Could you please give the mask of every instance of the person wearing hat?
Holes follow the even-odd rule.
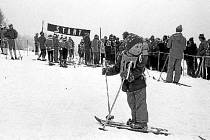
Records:
[[[198,70],[197,71],[196,76],[199,77],[201,76],[203,79],[206,79],[206,73],[205,62],[205,58],[204,56],[206,55],[206,51],[208,47],[208,44],[204,35],[205,34],[200,34],[199,37],[200,43],[198,49],[198,53],[197,53],[199,60]]]
[[[18,32],[14,29],[12,24],[10,24],[9,26],[9,30],[8,28],[4,34],[4,35],[8,40],[9,47],[9,51],[11,56],[11,59],[14,60],[13,53],[12,55],[12,50],[13,50],[15,58],[16,59],[18,59],[16,53],[15,40],[18,36]]]
[[[69,36],[67,43],[68,41],[68,46],[69,60],[70,62],[73,61],[74,57],[74,42],[72,38],[70,37]]]
[[[35,49],[35,55],[39,55],[39,44],[38,40],[39,36],[38,38],[38,33],[36,33],[34,37]]]
[[[77,64],[79,64],[83,63],[84,53],[85,52],[84,49],[84,41],[82,38],[80,42],[78,45],[78,49],[79,59],[79,63]]]
[[[68,49],[67,50],[68,46],[67,37],[65,36],[62,40],[60,44],[61,50],[60,54],[61,53],[60,57],[61,55],[60,60],[60,66],[63,67],[67,68],[67,63]]]
[[[186,49],[186,39],[182,34],[182,25],[179,25],[176,29],[176,33],[171,36],[168,41],[167,46],[170,49],[169,54],[168,68],[167,73],[166,82],[171,83],[178,83],[180,79],[181,75],[181,62],[183,58],[184,54],[184,50]],[[173,75],[173,71],[175,70],[175,75]]]
[[[53,36],[52,35],[48,35],[48,37],[45,44],[46,44],[46,45],[48,56],[49,65],[53,65],[53,53],[54,49]]]
[[[54,51],[54,62],[57,63],[58,63],[58,54],[59,46],[59,42],[58,35],[56,34],[54,34],[53,39],[53,43],[54,47],[53,45]]]
[[[197,58],[193,56],[196,56],[197,54],[197,47],[195,43],[194,44],[194,39],[191,37],[187,43],[187,46],[185,51],[184,52],[185,55],[184,58],[186,60],[187,68],[187,74],[192,77],[195,77],[196,66],[198,66],[194,63],[198,62],[196,60]]]
[[[46,61],[45,56],[46,58],[46,44],[45,46],[46,39],[44,35],[44,32],[40,32],[40,38],[39,36],[38,40],[40,47],[41,52],[38,58],[36,59],[39,60]],[[43,57],[42,58],[42,59],[39,58]]]
[[[107,76],[115,75],[119,73],[120,73],[121,78],[123,83],[122,87],[122,91],[126,92],[127,94],[127,101],[129,106],[131,110],[131,113],[132,119],[129,119],[127,123],[130,127],[138,129],[147,129],[148,117],[147,105],[146,100],[146,83],[144,75],[146,60],[147,62],[147,58],[143,53],[144,48],[143,47],[143,38],[142,38],[137,35],[130,33],[129,33],[125,39],[126,40],[125,45],[125,50],[118,56],[117,61],[115,65],[111,67],[102,69],[102,73],[104,76],[105,72]]]
[[[97,35],[95,35],[94,38],[91,43],[91,47],[93,55],[93,62],[95,66],[98,65],[99,65],[100,57],[100,45],[99,36]]]
[[[91,61],[91,43],[89,33],[87,33],[83,36],[85,51],[85,65],[90,65]]]

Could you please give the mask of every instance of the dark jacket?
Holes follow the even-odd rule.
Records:
[[[197,55],[197,47],[195,43],[191,44],[188,44],[185,51],[183,52],[186,54],[184,58],[186,59],[184,60],[195,59],[192,57]],[[194,55],[192,56],[187,56],[189,55]]]
[[[53,40],[53,38],[48,38],[45,43],[46,45],[47,50],[49,51],[54,49]]]
[[[145,79],[143,75],[145,69],[145,65],[147,60],[147,56],[144,56],[143,55],[141,63],[139,60],[139,58],[137,59],[136,66],[135,68],[132,67],[130,71],[134,77],[134,80],[132,82],[128,82],[128,80],[125,80],[123,84],[122,89],[125,92],[131,92],[136,91],[138,90],[146,87],[146,84]],[[112,67],[108,68],[107,76],[115,75],[120,73],[121,69],[121,62],[123,53],[122,53],[118,56],[117,61],[117,63]]]
[[[199,45],[198,51],[198,55],[201,56],[205,56],[206,52],[206,51],[208,47],[207,41],[202,41]]]
[[[40,46],[40,48],[41,50],[46,49],[46,44],[45,46],[46,38],[44,36],[40,36],[38,39]]]
[[[7,30],[4,34],[5,37],[9,39],[16,39],[18,35],[17,31],[14,29],[7,29]]]

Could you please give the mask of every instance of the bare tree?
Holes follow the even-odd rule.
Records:
[[[0,24],[2,24],[4,20],[4,16],[2,10],[0,8]]]

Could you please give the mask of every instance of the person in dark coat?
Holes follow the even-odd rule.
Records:
[[[90,65],[91,61],[91,45],[90,36],[88,33],[83,36],[83,37],[85,49],[85,65]]]
[[[208,42],[208,47],[206,51],[206,55],[205,64],[207,71],[207,80],[210,80],[210,39],[208,39],[207,44]]]
[[[83,64],[83,60],[85,51],[83,50],[85,50],[84,47],[84,41],[82,38],[79,44],[78,43],[78,48],[79,60],[79,64]]]
[[[127,122],[132,128],[145,129],[147,128],[148,116],[147,106],[146,99],[146,84],[144,74],[143,74],[145,70],[145,66],[147,59],[146,55],[142,54],[143,46],[143,39],[135,34],[129,33],[125,40],[126,40],[126,50],[121,53],[121,55],[119,55],[117,59],[117,63],[112,67],[107,68],[103,68],[102,73],[103,74],[107,73],[107,76],[115,75],[119,73],[120,73],[121,78],[123,83],[122,88],[123,91],[127,93],[127,98],[128,104],[131,110],[131,114],[132,118]]]
[[[16,47],[15,40],[18,36],[18,32],[14,29],[13,30],[13,26],[11,23],[9,26],[9,30],[8,28],[4,35],[8,40],[9,47],[9,51],[11,56],[11,59],[14,60],[14,58],[12,54],[12,50],[13,50],[15,58],[16,59],[18,59],[16,53]]]
[[[180,79],[181,75],[181,62],[183,58],[184,52],[184,51],[186,48],[186,39],[182,34],[182,25],[179,25],[176,29],[176,33],[172,35],[169,39],[167,46],[170,50],[168,66],[166,81],[167,82],[172,83],[170,82],[177,83],[178,83]],[[175,71],[175,76],[173,73],[174,69]]]
[[[196,66],[195,61],[196,61],[196,57],[193,57],[197,55],[197,47],[195,43],[194,42],[193,38],[190,38],[187,44],[186,50],[184,51],[185,55],[184,57],[186,61],[187,65],[187,74],[192,77],[195,77]]]
[[[37,32],[35,36],[34,37],[35,52],[35,55],[39,55],[39,44],[38,37],[39,39],[38,34]]]
[[[198,69],[196,73],[196,77],[200,77],[200,76],[204,79],[206,79],[206,75],[205,62],[205,58],[204,56],[206,55],[206,51],[208,47],[208,44],[204,35],[205,34],[200,34],[199,37],[200,42],[197,55],[198,55],[199,61]]]
[[[46,44],[45,46],[46,39],[43,32],[40,32],[40,36],[41,35],[38,39],[39,45],[40,43],[40,48],[41,52],[38,58],[38,60],[46,61],[45,56],[46,58]],[[39,58],[42,57],[42,59]]]
[[[169,48],[167,48],[168,37],[165,35],[164,34],[162,41],[158,44],[160,53],[160,57],[159,70],[162,72],[167,72],[167,66],[168,62],[167,59],[169,51]]]
[[[106,61],[109,63],[107,64],[111,64],[111,57],[112,59],[111,50],[112,47],[111,46],[111,41],[106,37],[104,37],[105,41],[105,45],[104,43],[105,47]]]

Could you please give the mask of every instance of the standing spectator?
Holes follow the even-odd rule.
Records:
[[[152,68],[152,70],[157,70],[158,58],[158,53],[159,49],[157,43],[157,41],[156,41],[154,36],[152,35],[150,39],[149,48],[150,53],[149,57],[150,65]]]
[[[187,74],[192,77],[195,77],[195,73],[196,67],[195,62],[196,58],[194,56],[198,55],[197,54],[197,47],[195,43],[194,42],[193,38],[190,38],[187,44],[186,50],[184,51],[186,55],[184,57],[186,61],[187,65]]]
[[[14,60],[14,58],[12,54],[12,50],[13,50],[15,58],[16,59],[18,59],[16,54],[15,41],[16,37],[17,39],[18,34],[16,30],[14,28],[13,30],[13,25],[11,24],[10,23],[9,28],[5,33],[4,35],[8,40],[9,48],[10,56],[11,54],[11,59]]]
[[[166,63],[167,59],[169,50],[167,47],[168,38],[165,34],[163,37],[163,40],[158,44],[160,53],[160,57],[159,70],[165,72],[167,72],[167,61]],[[165,67],[164,65],[165,63]]]
[[[115,64],[116,48],[115,37],[115,36],[111,34],[109,37],[109,41],[111,42],[111,53],[110,58],[111,56],[110,60],[110,64]]]
[[[100,53],[101,57],[101,65],[103,65],[103,61],[105,57],[105,45],[104,44],[105,40],[103,39],[101,39],[100,44],[100,51],[101,55]]]
[[[99,65],[100,57],[100,48],[99,44],[100,46],[99,41],[99,36],[97,35],[95,35],[93,40],[92,41],[91,46],[93,55],[93,59],[94,65]]]
[[[48,37],[45,44],[46,44],[47,51],[48,53],[48,57],[49,65],[52,65],[53,63],[53,54],[54,48],[53,39],[52,35],[48,35]]]
[[[46,39],[43,32],[40,32],[40,36],[41,35],[38,39],[39,45],[40,43],[40,48],[41,52],[37,60],[39,60],[46,61],[45,56],[46,58],[46,44],[45,46]],[[42,57],[42,59],[39,58]]]
[[[85,52],[85,65],[89,65],[91,61],[91,43],[89,34],[88,33],[84,35],[83,40],[84,38]]]
[[[82,38],[81,41],[78,45],[78,49],[79,59],[79,64],[83,63],[84,53],[85,52],[84,49],[84,41]]]
[[[53,38],[53,42],[54,48],[53,46],[54,50],[54,62],[57,63],[58,63],[58,54],[59,46],[59,42],[58,35],[56,34],[54,34]]]
[[[60,49],[60,66],[63,67],[67,67],[67,63],[66,62],[68,54],[67,45],[68,45],[67,38],[68,37],[65,37],[61,39],[59,43]]]
[[[108,39],[105,35],[104,40],[105,38],[105,49],[106,59],[108,63],[109,65],[111,61],[111,41],[109,40]]]
[[[172,35],[169,39],[167,46],[169,48],[170,48],[169,60],[168,65],[168,69],[167,73],[166,82],[172,83],[170,82],[178,83],[180,79],[181,73],[181,62],[183,58],[184,51],[186,47],[186,39],[182,34],[182,25],[179,25],[176,29],[176,33]],[[173,79],[173,72],[175,69],[175,74]]]
[[[35,36],[34,36],[35,50],[35,55],[39,55],[39,44],[38,37],[39,39],[38,34],[37,32]]]
[[[207,71],[207,80],[210,80],[210,39],[208,39],[207,44],[208,42],[208,47],[206,51],[206,55],[205,64]]]
[[[208,47],[208,46],[205,36],[204,38],[204,34],[200,34],[199,37],[199,39],[201,43],[199,45],[198,51],[199,61],[198,70],[196,74],[196,76],[198,76],[199,78],[201,75],[203,79],[206,79],[206,73],[205,64],[205,60],[204,56],[206,55],[206,51]]]
[[[7,30],[6,31],[6,27],[3,27],[1,24],[0,35],[0,43],[2,54],[3,54],[7,55],[8,51],[7,46],[8,46],[7,37],[6,39],[4,35]]]
[[[0,43],[1,53],[4,54],[3,49],[3,32],[4,34],[3,30],[3,27],[4,26],[0,25]]]
[[[68,42],[68,46],[69,58],[71,62],[74,57],[74,42],[71,37],[69,37]]]

